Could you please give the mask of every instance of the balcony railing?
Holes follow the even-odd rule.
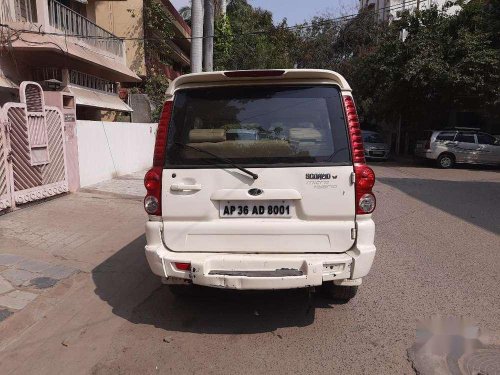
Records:
[[[79,86],[101,91],[112,94],[117,94],[117,87],[116,83],[106,80],[96,76],[74,70],[70,70],[69,75],[69,79],[70,83],[74,84]]]
[[[74,36],[93,46],[102,50],[107,51],[117,56],[123,57],[123,41],[111,33],[100,27],[83,16],[55,0],[48,0],[49,14],[49,24],[53,27],[64,32],[69,36]]]
[[[43,66],[38,66],[32,70],[32,79],[35,81],[40,82],[55,79],[59,81],[63,80],[62,76],[62,72],[60,68],[55,67]]]

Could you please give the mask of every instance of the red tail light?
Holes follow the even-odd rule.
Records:
[[[354,164],[365,164],[364,148],[362,138],[359,121],[355,105],[352,96],[343,96],[345,109],[347,118],[349,133],[351,144],[353,160]]]
[[[146,173],[144,180],[144,185],[147,191],[146,196],[144,200],[144,207],[147,213],[151,215],[161,216],[162,212],[161,207],[161,189],[162,171],[162,167],[154,167]]]
[[[430,140],[427,140],[424,146],[424,149],[429,150],[430,148]]]
[[[153,168],[146,173],[144,180],[144,185],[147,191],[144,201],[144,208],[149,215],[162,216],[161,203],[161,190],[163,166],[164,165],[168,130],[173,105],[172,101],[167,101],[164,105],[161,117],[158,125],[155,144],[153,160]]]
[[[153,164],[154,167],[163,167],[165,156],[169,124],[172,112],[173,104],[172,100],[165,102],[158,126],[154,151]]]
[[[359,120],[353,98],[348,95],[343,96],[345,110],[346,112],[354,166],[355,178],[356,215],[369,214],[374,211],[376,204],[376,200],[372,190],[375,183],[375,175],[373,170],[367,166],[364,154],[364,149]]]
[[[186,271],[190,269],[191,265],[190,263],[175,262],[173,263],[175,267],[175,268],[179,270]]]
[[[228,71],[223,74],[227,77],[234,78],[248,78],[269,77],[276,77],[281,76],[286,72],[283,70],[242,70],[240,71]]]
[[[355,165],[354,169],[355,171],[355,192],[357,205],[356,208],[356,214],[360,215],[363,214],[368,214],[373,212],[375,208],[376,204],[376,200],[374,195],[372,189],[375,183],[375,175],[373,170],[365,164],[360,165]]]

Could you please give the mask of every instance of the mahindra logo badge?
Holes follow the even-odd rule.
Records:
[[[258,196],[262,194],[263,194],[263,190],[261,189],[255,188],[253,188],[249,190],[248,189],[248,193],[253,196]]]

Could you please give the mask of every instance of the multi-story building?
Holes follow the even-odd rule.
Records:
[[[437,5],[439,7],[443,6],[447,0],[360,0],[360,8],[368,8],[374,11],[380,21],[389,21],[398,17],[401,12],[406,10],[411,11],[418,9],[426,9],[433,5]]]
[[[167,0],[143,0],[107,1],[100,0],[95,2],[96,16],[96,23],[100,26],[125,39],[125,52],[127,66],[143,79],[143,83],[136,83],[126,82],[122,83],[120,91],[122,98],[126,99],[134,111],[131,118],[132,122],[149,122],[151,118],[151,107],[156,108],[157,113],[159,103],[158,99],[161,93],[154,94],[155,98],[151,102],[144,93],[146,86],[153,87],[161,87],[151,82],[161,75],[160,81],[164,84],[189,71],[190,65],[191,30],[171,3]]]
[[[73,93],[76,100],[77,117],[81,119],[101,119],[107,111],[127,112],[132,109],[118,97],[119,82],[141,82],[140,78],[127,64],[127,53],[124,41],[104,27],[98,25],[96,21],[100,0],[0,0],[1,37],[0,44],[3,51],[0,57],[0,104],[16,100],[17,88],[20,82],[28,80],[37,81],[47,90],[61,90]]]
[[[125,47],[127,66],[142,78],[146,76],[150,67],[154,66],[162,71],[170,80],[189,70],[190,64],[191,29],[182,18],[170,1],[166,0],[139,0],[109,1],[96,1],[96,23],[115,34],[125,38]],[[171,25],[164,25],[170,29],[171,37],[167,38],[158,30],[148,21],[146,17],[159,17],[153,13],[162,10]],[[162,40],[166,48],[159,50],[154,42],[155,39]]]

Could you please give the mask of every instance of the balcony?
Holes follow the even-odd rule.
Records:
[[[49,24],[56,29],[61,31],[69,36],[73,36],[82,41],[99,49],[120,57],[124,57],[124,50],[123,41],[111,33],[102,28],[83,16],[55,0],[48,0],[49,16]]]
[[[117,87],[116,83],[107,80],[88,74],[73,70],[69,70],[69,82],[72,84],[89,89],[101,91],[110,94],[117,94]]]
[[[140,78],[126,65],[124,41],[96,24],[86,17],[55,0],[0,0],[0,21],[9,27],[15,37],[11,38],[11,53],[5,55],[4,59],[12,59],[24,66],[16,70],[11,69],[8,74],[13,77],[14,82],[25,80],[23,67],[30,69],[44,63],[56,68],[69,68],[107,79],[114,82],[139,82]]]
[[[39,31],[43,31],[49,33],[59,32],[63,37],[67,37],[104,52],[111,57],[119,57],[123,62],[125,61],[124,50],[124,41],[106,30],[100,27],[85,17],[55,0],[1,0],[0,7],[0,21],[3,23],[26,23],[33,24]],[[24,28],[33,29],[29,25],[14,28]]]

